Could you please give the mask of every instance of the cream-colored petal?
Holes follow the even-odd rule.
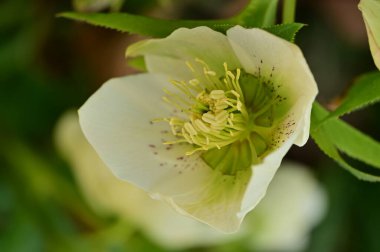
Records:
[[[190,216],[215,228],[225,233],[229,233],[236,232],[239,228],[244,216],[237,214],[240,210],[245,191],[251,174],[249,170],[247,171],[241,172],[234,176],[223,175],[217,172],[216,171],[205,186],[196,188],[188,193],[171,197],[167,197],[164,195],[158,194],[153,196],[166,201],[182,214]]]
[[[367,31],[370,48],[375,64],[380,71],[380,0],[361,0],[358,6],[362,12],[366,27]]]
[[[192,163],[190,168],[184,155],[192,146],[184,145],[165,146],[163,142],[171,140],[172,136],[168,123],[164,122],[151,123],[151,121],[158,118],[162,118],[177,112],[162,101],[163,92],[162,88],[170,88],[166,77],[153,74],[142,74],[113,79],[104,84],[96,93],[92,95],[79,111],[80,123],[85,136],[108,167],[120,178],[128,181],[147,191],[151,191],[167,181],[173,181],[180,188],[176,188],[178,192],[185,191],[194,186],[198,186],[206,180],[210,172],[206,165],[204,169],[198,169],[199,163]]]
[[[299,135],[295,140],[295,144],[301,146],[306,143],[309,135],[310,113],[312,104],[318,91],[316,83],[300,49],[296,45],[275,36],[267,32],[257,28],[251,29],[246,29],[239,26],[235,26],[227,31],[227,36],[245,71],[254,75],[264,78],[273,83],[273,89],[274,87],[281,96],[288,98],[285,102],[287,107],[292,107],[295,103],[299,103],[302,108],[294,119],[297,121],[302,121],[303,126]]]
[[[243,227],[251,231],[252,237],[252,247],[259,251],[303,251],[307,245],[309,236],[312,229],[323,217],[326,210],[326,195],[322,187],[313,176],[309,168],[297,163],[284,161],[269,188],[266,196],[253,212],[248,215]]]
[[[251,167],[252,171],[252,176],[249,182],[243,199],[241,211],[239,213],[240,216],[244,216],[256,206],[265,195],[267,189],[277,170],[280,166],[283,158],[299,135],[297,134],[286,135],[287,138],[284,138],[284,136],[280,135],[281,143],[274,149],[258,164]],[[292,118],[304,109],[297,103],[292,108],[289,112],[289,118],[282,123],[278,128],[286,127],[289,122],[293,122]],[[295,132],[299,132],[304,125],[303,121],[295,122],[294,126],[290,130]],[[284,132],[284,130],[282,130],[277,133]]]
[[[165,74],[175,79],[182,80],[188,80],[194,77],[186,63],[186,61],[192,62],[194,69],[198,64],[194,62],[196,57],[206,62],[213,71],[220,75],[224,75],[224,70],[223,63],[226,62],[232,70],[239,66],[239,62],[235,56],[226,36],[207,27],[198,27],[192,29],[182,28],[175,30],[172,34],[165,38],[161,39],[152,39],[140,42],[130,46],[127,50],[127,56],[136,56],[141,55],[145,56],[147,67],[149,72]]]
[[[167,140],[171,136],[167,123],[149,123],[152,119],[165,116],[169,113],[173,113],[161,100],[162,90],[167,84],[164,77],[152,74],[138,75],[110,80],[99,89],[82,107],[79,112],[81,126],[87,138],[107,166],[120,178],[128,181],[149,192],[153,197],[164,199],[180,212],[195,218],[225,232],[237,231],[243,216],[237,216],[249,177],[249,171],[236,177],[224,176],[213,170],[201,159],[198,152],[190,156],[184,155],[192,146],[176,144],[172,146],[162,145],[163,137]]]
[[[147,193],[124,181],[117,179],[104,164],[100,159],[92,147],[88,143],[80,129],[78,117],[76,112],[71,111],[64,114],[59,121],[55,131],[55,138],[57,146],[72,166],[75,177],[86,199],[99,214],[114,215],[134,224],[153,240],[164,247],[171,249],[179,249],[223,243],[237,238],[239,236],[227,236],[211,228],[206,225],[187,217],[180,215],[164,203],[150,198]]]

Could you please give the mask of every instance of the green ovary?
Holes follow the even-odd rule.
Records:
[[[173,117],[165,119],[170,125],[177,140],[167,143],[172,144],[184,142],[194,145],[193,151],[186,153],[190,155],[198,151],[202,152],[201,157],[210,167],[226,175],[235,175],[239,171],[248,169],[252,164],[260,163],[262,159],[272,149],[273,133],[280,120],[276,107],[286,99],[278,95],[278,88],[269,80],[246,73],[240,69],[228,70],[227,63],[224,64],[225,76],[219,77],[202,61],[196,59],[202,66],[203,72],[195,71],[193,66],[188,62],[189,68],[193,71],[195,78],[187,82],[172,82],[185,96],[177,95],[167,91],[167,96],[163,99],[187,114],[185,118]]]

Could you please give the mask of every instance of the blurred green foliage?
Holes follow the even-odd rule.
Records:
[[[52,141],[52,131],[59,116],[67,109],[80,106],[95,88],[90,83],[100,83],[78,51],[78,45],[75,40],[77,23],[55,18],[56,13],[72,9],[68,1],[46,1],[6,0],[0,3],[0,251],[12,252],[57,251],[166,251],[145,237],[138,229],[111,216],[107,217],[97,216],[84,201],[67,164],[58,155]],[[309,149],[314,155],[303,159],[312,167],[326,188],[330,198],[329,212],[323,222],[313,232],[311,243],[307,251],[312,252],[360,251],[375,252],[380,251],[379,229],[380,225],[380,184],[362,183],[321,155],[316,154],[315,146],[310,145]],[[311,25],[296,41],[301,41],[307,57],[321,87],[321,100],[330,95],[325,83],[332,80],[344,81],[352,79],[357,64],[362,69],[370,69],[371,60],[367,49],[351,46],[339,38],[310,6],[304,3],[299,11],[304,19],[300,21]],[[360,127],[377,134],[380,109],[378,105],[355,117],[348,118]],[[177,14],[189,18],[214,17],[216,13],[210,13],[210,6],[199,1],[186,1],[189,8]],[[158,1],[147,1],[127,0],[123,8],[133,13],[143,14],[158,5]],[[243,243],[236,242],[225,245],[207,248],[195,248],[188,251],[208,251],[212,252],[247,251]],[[319,57],[313,57],[321,50],[328,54],[328,70]],[[227,1],[215,1],[213,6],[225,5]],[[92,29],[92,33],[102,33],[102,29]],[[290,157],[298,158],[294,151]],[[307,155],[305,149],[302,155]]]

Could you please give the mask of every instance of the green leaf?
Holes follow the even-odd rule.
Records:
[[[58,15],[58,17],[63,17],[79,21],[82,21],[93,25],[116,30],[123,32],[128,32],[133,34],[137,34],[155,37],[166,37],[175,30],[181,27],[192,28],[200,26],[207,26],[217,31],[224,32],[237,24],[233,19],[218,20],[168,20],[148,17],[124,13],[110,13],[106,14],[102,13],[84,13],[66,12]]]
[[[238,24],[233,19],[229,20],[200,21],[200,20],[193,21],[189,20],[166,20],[140,16],[124,13],[111,13],[107,14],[97,13],[78,13],[71,12],[59,14],[59,16],[88,23],[94,25],[117,30],[122,32],[126,32],[157,37],[164,37],[168,35],[176,29],[182,27],[190,28],[200,26],[207,26],[215,30],[225,33],[230,28]],[[273,34],[289,41],[293,42],[296,34],[304,25],[299,23],[293,23],[289,24],[276,25],[263,28]],[[243,26],[247,28],[253,28],[250,26]]]
[[[168,20],[136,15],[125,13],[84,13],[68,12],[59,14],[58,17],[63,17],[88,23],[93,25],[116,30],[122,32],[127,32],[135,34],[145,35],[155,37],[165,37],[175,30],[181,27],[192,28],[199,26],[207,26],[213,29],[224,33],[230,28],[236,25],[240,25],[247,28],[260,27],[269,27],[265,29],[272,33],[293,42],[295,33],[304,25],[298,24],[289,24],[289,26],[274,26],[278,2],[278,0],[252,0],[244,10],[237,16],[229,19],[215,20]]]
[[[356,81],[343,100],[340,106],[327,117],[326,119],[335,118],[354,111],[362,108],[376,102],[380,101],[380,72],[375,72],[377,73],[372,73],[366,74],[362,76]]]
[[[275,24],[276,12],[277,12],[278,0],[251,0],[247,7],[237,16],[238,23],[243,26],[248,27],[263,27],[270,26]]]
[[[276,25],[264,28],[263,29],[271,33],[288,41],[293,42],[294,42],[295,38],[296,35],[299,30],[305,26],[304,24],[298,23],[290,23],[288,24],[284,24]]]
[[[313,107],[312,114],[311,136],[319,147],[324,153],[350,172],[355,176],[360,179],[373,182],[380,182],[380,176],[378,176],[363,172],[353,167],[344,160],[339,151],[343,152],[352,157],[359,160],[372,165],[377,168],[380,168],[380,158],[379,154],[380,147],[380,143],[379,143],[372,139],[338,119],[333,119],[323,124],[318,123],[330,114],[322,106],[315,102]]]
[[[330,138],[336,147],[341,151],[352,157],[360,160],[368,164],[380,169],[380,143],[370,137],[366,135],[344,122],[340,120],[335,119],[327,122],[323,125],[326,130],[326,137]]]

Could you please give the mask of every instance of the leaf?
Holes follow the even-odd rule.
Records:
[[[304,24],[298,23],[290,23],[288,24],[284,24],[276,25],[264,28],[263,29],[271,33],[288,41],[293,42],[294,42],[295,38],[296,35],[299,30],[305,26]]]
[[[168,20],[146,17],[124,13],[111,13],[107,14],[97,13],[78,13],[71,12],[59,14],[59,17],[63,17],[88,23],[94,25],[117,30],[121,32],[125,32],[156,37],[164,37],[168,35],[176,29],[182,27],[190,28],[200,26],[207,26],[215,30],[225,33],[230,28],[237,25],[235,20],[224,20],[204,21],[198,20],[194,21],[188,20]],[[292,23],[288,24],[276,25],[263,28],[267,31],[277,36],[287,40],[293,42],[296,34],[304,25],[299,23]],[[250,26],[243,26],[247,28],[253,28]]]
[[[360,179],[373,182],[380,182],[380,176],[378,176],[363,172],[353,167],[345,161],[338,151],[340,151],[345,153],[352,157],[364,162],[374,165],[376,168],[380,168],[380,155],[375,153],[380,149],[380,143],[377,142],[338,119],[333,119],[323,124],[318,123],[328,115],[328,112],[322,106],[315,102],[313,106],[312,117],[311,136],[319,147],[324,153],[350,172],[355,176]]]
[[[274,26],[278,2],[278,0],[252,0],[244,10],[237,16],[229,19],[213,20],[168,20],[136,15],[125,13],[84,13],[68,12],[59,14],[58,17],[63,17],[88,23],[94,25],[116,30],[122,32],[127,32],[135,34],[145,35],[155,37],[166,37],[175,30],[181,27],[192,28],[199,26],[207,26],[217,31],[224,33],[230,28],[236,25],[240,25],[247,28],[260,27],[267,27],[266,30],[287,40],[293,41],[296,33],[304,25],[295,23],[291,24]]]
[[[380,73],[378,72],[366,74],[360,77],[355,83],[351,89],[350,89],[339,107],[329,115],[326,119],[335,118],[362,108],[376,102],[380,101]]]
[[[262,27],[271,26],[275,24],[276,12],[277,10],[278,0],[251,0],[247,7],[237,16],[238,23],[243,26],[248,27]]]
[[[110,13],[106,14],[102,13],[84,13],[66,12],[58,15],[58,17],[63,17],[79,21],[83,21],[93,25],[116,30],[123,32],[128,32],[133,34],[137,34],[155,37],[166,37],[175,30],[181,27],[192,28],[200,26],[207,26],[217,31],[224,32],[230,28],[236,25],[236,21],[231,19],[219,20],[168,20],[148,17],[124,13]]]
[[[380,169],[380,143],[366,135],[344,122],[340,120],[335,119],[327,122],[324,126],[328,131],[326,131],[326,136],[331,139],[331,140],[337,148],[348,155],[352,157],[360,160],[368,164]]]

